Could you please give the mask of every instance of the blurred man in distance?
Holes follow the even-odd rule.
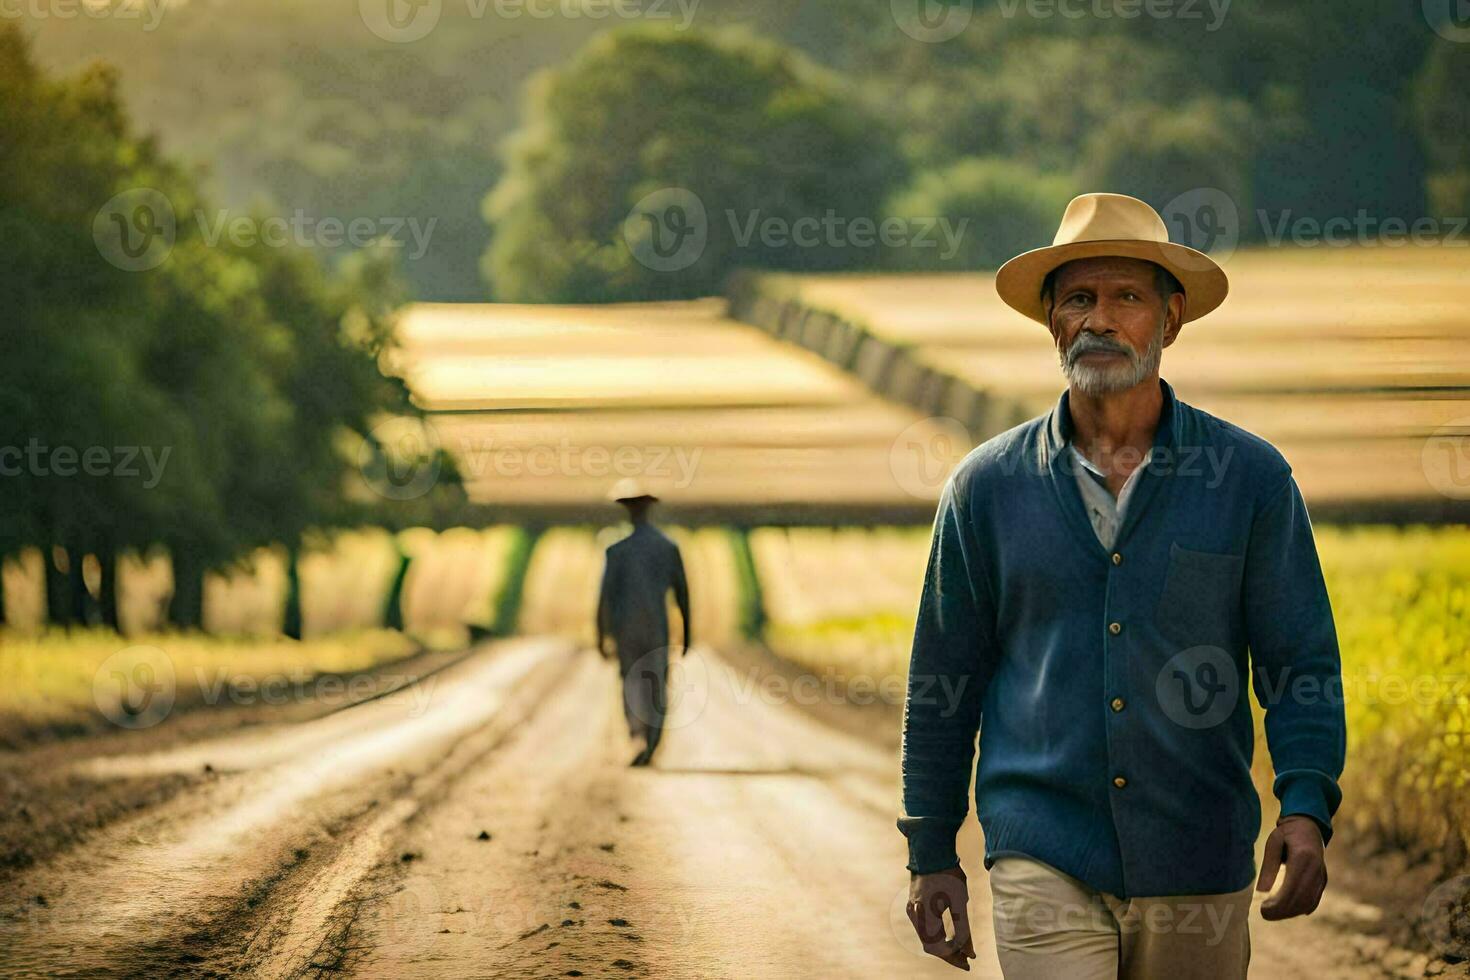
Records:
[[[633,532],[607,548],[596,619],[598,651],[606,658],[617,656],[621,675],[624,712],[632,739],[640,746],[630,765],[648,766],[659,743],[664,725],[669,647],[669,630],[666,599],[672,589],[682,620],[684,654],[691,644],[688,588],[682,558],[677,545],[650,522],[649,511],[658,498],[645,490],[635,479],[625,478],[616,483],[607,497],[626,508]]]

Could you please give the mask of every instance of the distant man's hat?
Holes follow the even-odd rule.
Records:
[[[646,490],[639,481],[631,477],[626,477],[618,480],[608,493],[608,499],[615,502],[624,503],[634,500],[645,499],[656,502],[659,498]]]
[[[997,272],[995,286],[1004,303],[1033,320],[1048,324],[1040,292],[1048,273],[1073,260],[1098,257],[1129,257],[1156,263],[1174,275],[1184,289],[1186,300],[1183,321],[1198,319],[1217,308],[1228,294],[1228,281],[1224,270],[1208,255],[1192,248],[1169,242],[1167,226],[1157,212],[1145,202],[1129,196],[1107,193],[1092,193],[1075,197],[1069,204],[1052,245],[1026,252],[1007,261]]]

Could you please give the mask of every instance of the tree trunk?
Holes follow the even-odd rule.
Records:
[[[202,627],[205,565],[198,553],[188,545],[176,545],[170,549],[174,580],[174,587],[168,610],[170,624],[180,629],[198,629]]]
[[[67,627],[71,625],[71,605],[68,599],[68,589],[67,557],[58,546],[43,548],[43,558],[46,601],[47,621],[49,625]]]
[[[68,600],[70,604],[70,619],[76,626],[85,627],[96,625],[98,620],[95,602],[86,584],[84,570],[85,552],[83,548],[73,545],[67,549],[68,560],[67,575]]]
[[[100,608],[100,619],[103,626],[115,632],[121,632],[118,605],[118,555],[117,550],[109,540],[100,547],[97,555],[101,570],[98,601]]]
[[[303,629],[301,603],[301,591],[299,573],[299,546],[293,545],[288,549],[287,564],[287,590],[282,632],[290,639],[301,640]]]
[[[402,607],[402,597],[406,578],[412,558],[406,553],[400,553],[400,565],[391,586],[385,603],[384,624],[386,628],[403,631],[404,627],[404,621]]]

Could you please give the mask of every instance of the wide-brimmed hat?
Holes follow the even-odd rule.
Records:
[[[623,503],[640,499],[646,499],[652,501],[658,501],[658,497],[647,491],[637,479],[630,477],[618,480],[608,492],[607,499],[616,502]]]
[[[1107,193],[1091,193],[1076,197],[1069,203],[1052,246],[1031,250],[1009,260],[996,272],[995,287],[1005,303],[1029,318],[1048,324],[1040,292],[1047,275],[1066,262],[1093,257],[1131,257],[1157,263],[1174,275],[1185,291],[1184,321],[1196,320],[1217,308],[1228,294],[1228,279],[1222,268],[1204,252],[1168,241],[1168,229],[1159,214],[1145,202],[1129,196]]]

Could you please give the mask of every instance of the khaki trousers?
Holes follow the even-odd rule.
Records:
[[[1227,894],[1124,899],[1097,890],[1042,862],[1023,856],[1000,856],[989,873],[997,951],[1005,980],[1235,980],[1246,977],[1250,953],[1248,922],[1253,887]]]

